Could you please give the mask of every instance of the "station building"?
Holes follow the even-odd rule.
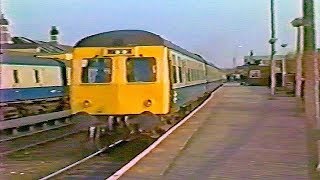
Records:
[[[1,14],[0,19],[0,27],[1,37],[0,41],[1,47],[1,52],[4,51],[24,53],[40,57],[49,58],[57,58],[63,60],[68,60],[72,59],[72,46],[64,45],[59,43],[59,32],[56,26],[52,26],[49,32],[49,37],[50,41],[35,40],[25,37],[16,36],[12,36],[10,32],[10,24],[8,19],[6,19],[4,14]]]

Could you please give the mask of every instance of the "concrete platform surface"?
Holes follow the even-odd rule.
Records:
[[[199,180],[206,179],[260,179],[272,180],[295,179],[308,179],[308,155],[306,137],[306,131],[304,119],[302,112],[298,110],[296,101],[294,97],[280,97],[270,98],[269,91],[266,87],[252,87],[237,86],[233,87],[223,87],[216,91],[214,96],[206,105],[184,124],[173,133],[133,167],[126,172],[120,179],[195,179]]]

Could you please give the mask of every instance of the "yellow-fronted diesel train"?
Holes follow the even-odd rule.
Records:
[[[76,43],[73,53],[73,59],[71,64],[72,70],[72,79],[70,89],[70,100],[71,110],[73,114],[84,112],[96,116],[100,115],[121,117],[126,116],[139,115],[147,112],[159,116],[168,116],[178,111],[183,107],[187,107],[200,98],[208,94],[221,85],[224,78],[224,72],[198,55],[190,52],[172,43],[153,33],[140,30],[118,30],[93,35],[85,38]]]

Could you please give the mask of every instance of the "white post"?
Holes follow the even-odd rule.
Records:
[[[297,50],[296,57],[297,55],[296,64],[296,91],[295,93],[296,97],[301,97],[301,93],[302,87],[301,88],[302,82],[302,60],[301,43],[301,27],[299,26],[297,26]]]
[[[274,56],[276,51],[275,50],[275,44],[277,39],[274,37],[276,36],[275,29],[275,22],[274,24],[275,19],[274,4],[274,0],[271,0],[270,10],[271,12],[271,40],[270,38],[269,42],[271,45],[271,59],[270,57],[271,63],[271,95],[275,95],[275,88],[276,84],[275,71],[276,61],[275,63]]]
[[[297,52],[296,68],[296,93],[295,91],[296,97],[301,97],[301,92],[302,88],[301,90],[302,80],[302,55],[300,51],[298,54]]]
[[[286,58],[283,58],[282,61],[282,87],[285,87],[286,85]]]
[[[315,92],[315,109],[316,113],[315,114],[316,116],[317,128],[320,128],[320,111],[319,107],[320,109],[319,102],[319,70],[318,57],[318,53],[316,50],[314,53],[314,68],[315,84],[314,88]]]
[[[271,61],[271,95],[275,95],[275,88],[276,84],[275,71],[276,64],[274,59],[273,58],[272,56]]]

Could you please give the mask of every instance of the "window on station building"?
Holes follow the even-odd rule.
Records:
[[[152,82],[156,81],[156,62],[154,58],[129,58],[127,61],[126,65],[127,67],[127,81],[130,82]]]
[[[14,83],[19,83],[19,77],[18,70],[13,70],[13,77]]]
[[[34,75],[35,81],[36,83],[40,83],[40,79],[39,70],[34,70]]]
[[[111,82],[112,68],[112,60],[109,58],[94,58],[90,59],[82,60],[82,83],[107,83]]]

